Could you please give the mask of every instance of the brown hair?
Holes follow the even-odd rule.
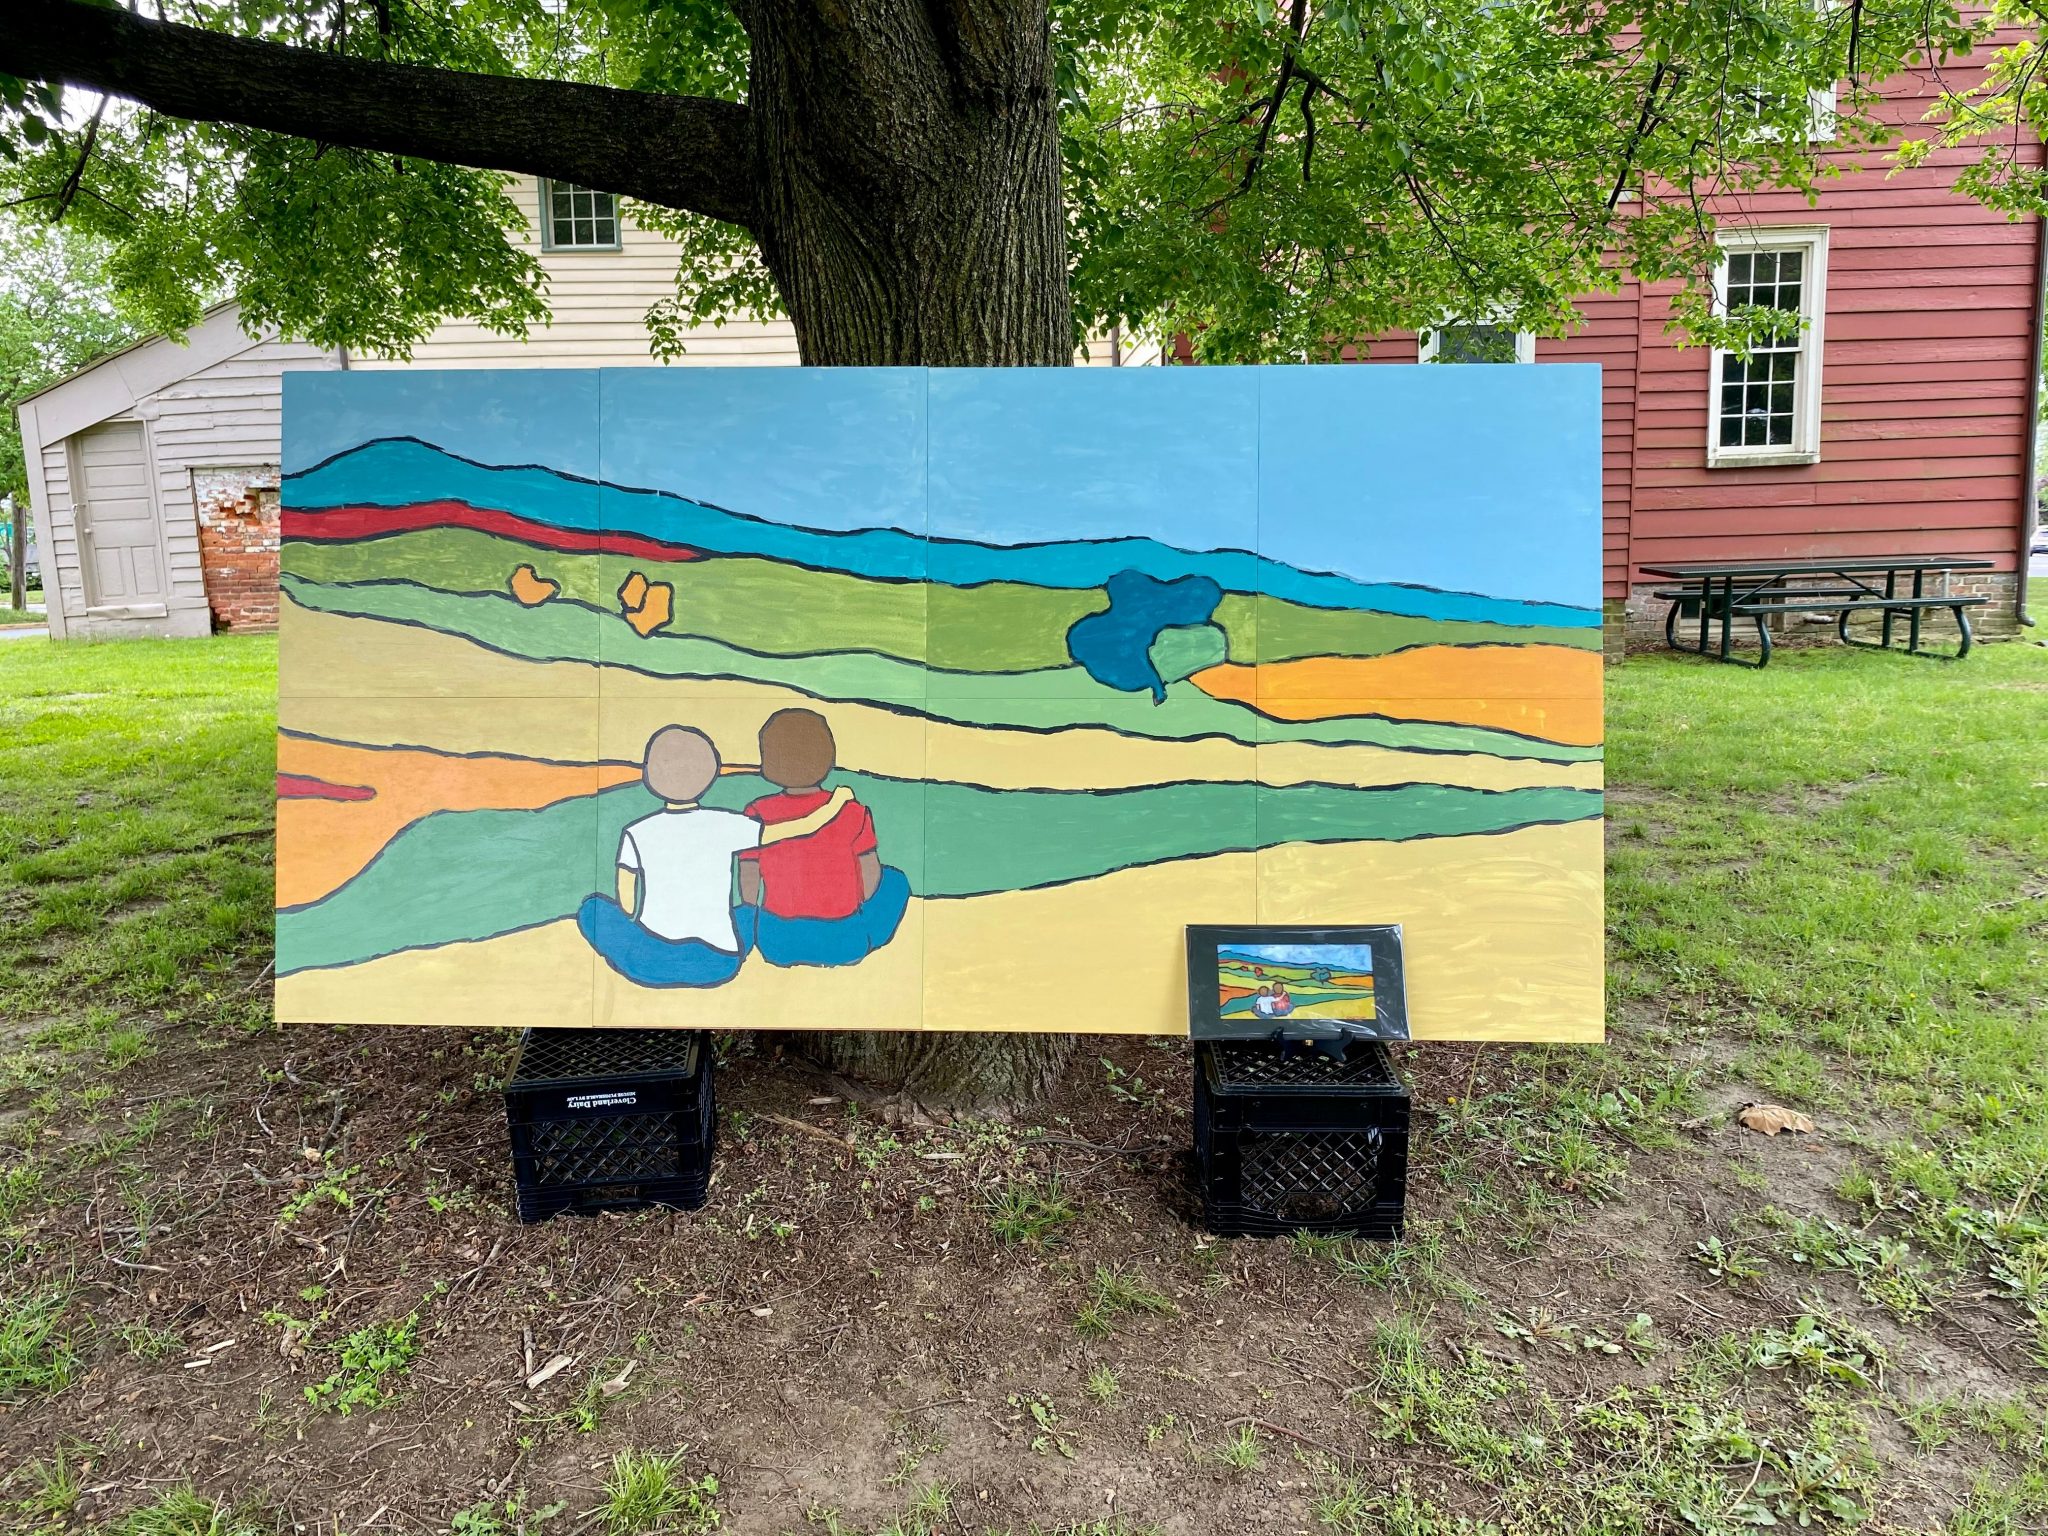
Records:
[[[835,764],[836,746],[829,726],[823,716],[809,709],[784,709],[768,717],[759,734],[761,772],[766,779],[783,789],[801,789],[818,785]]]
[[[677,724],[658,729],[647,743],[642,774],[647,788],[658,797],[671,803],[697,800],[717,779],[721,762],[715,746],[704,733]]]

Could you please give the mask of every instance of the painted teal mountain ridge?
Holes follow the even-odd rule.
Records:
[[[1136,537],[998,545],[885,528],[842,531],[773,523],[666,491],[609,485],[537,465],[489,466],[466,460],[416,438],[388,436],[283,477],[283,510],[316,517],[320,509],[347,506],[400,506],[439,500],[498,510],[567,529],[629,531],[719,554],[759,556],[881,580],[932,581],[955,587],[1007,581],[1060,589],[1101,588],[1120,572],[1133,571],[1165,583],[1202,575],[1227,592],[1270,596],[1310,607],[1519,626],[1599,627],[1602,614],[1595,608],[1507,599],[1302,570],[1245,550],[1191,551]]]

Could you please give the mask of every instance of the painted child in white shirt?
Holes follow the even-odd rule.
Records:
[[[647,788],[664,802],[661,809],[626,826],[617,853],[617,899],[593,894],[579,909],[579,928],[613,968],[642,986],[717,986],[736,975],[747,951],[732,921],[734,860],[741,851],[759,846],[763,829],[758,822],[738,812],[705,807],[699,802],[720,775],[720,760],[715,745],[700,731],[674,724],[657,731],[648,742],[642,775]]]

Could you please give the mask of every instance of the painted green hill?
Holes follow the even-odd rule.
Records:
[[[749,650],[786,656],[857,650],[963,671],[1025,671],[1067,665],[1064,633],[1075,621],[1105,604],[1098,591],[1043,589],[1006,582],[964,589],[911,581],[883,581],[745,556],[674,562],[544,551],[500,535],[450,527],[354,543],[286,542],[281,560],[286,574],[326,584],[400,579],[453,594],[502,594],[511,570],[525,562],[562,586],[562,598],[605,612],[615,611],[618,588],[631,571],[674,585],[678,597],[669,632],[715,639]]]
[[[1100,589],[1043,588],[1006,581],[972,586],[876,579],[745,555],[672,562],[538,550],[512,537],[444,527],[345,544],[288,539],[281,554],[285,573],[324,584],[400,579],[452,593],[502,593],[514,567],[531,562],[571,600],[610,612],[619,586],[631,570],[674,585],[679,595],[673,631],[717,639],[746,649],[786,655],[861,649],[959,671],[1026,671],[1066,664],[1065,634],[1075,621],[1107,605]],[[1229,638],[1229,660],[1246,664],[1319,655],[1373,656],[1422,644],[1539,643],[1599,649],[1599,631],[1557,626],[1516,626],[1309,607],[1274,597],[1225,594],[1213,618]]]
[[[1506,758],[1563,762],[1598,760],[1600,748],[1563,746],[1483,728],[1346,717],[1297,722],[1267,719],[1244,705],[1212,698],[1188,682],[1171,683],[1164,702],[1106,687],[1075,665],[1024,673],[939,672],[874,652],[794,656],[758,655],[704,638],[663,634],[641,639],[617,616],[558,602],[525,609],[508,596],[448,594],[402,582],[330,588],[287,576],[282,584],[289,599],[316,611],[394,621],[472,639],[508,655],[534,660],[606,661],[658,677],[750,680],[792,689],[824,701],[875,702],[966,725],[1048,730],[1095,724],[1139,737],[1169,740],[1221,737],[1238,741],[1374,745],[1425,752],[1478,753]]]
[[[1110,792],[992,789],[839,773],[830,782],[847,784],[872,813],[884,862],[903,870],[916,894],[929,898],[965,897],[1089,879],[1114,870],[1187,857],[1304,842],[1390,841],[1499,832],[1525,825],[1579,820],[1600,813],[1597,792],[1547,788],[1494,792],[1428,784],[1371,790],[1313,784],[1278,788],[1226,783],[1173,784]],[[351,963],[396,951],[486,937],[567,917],[593,891],[610,892],[620,832],[658,804],[641,785],[627,785],[534,811],[438,811],[405,828],[351,881],[318,902],[278,913],[278,972]],[[718,781],[705,803],[734,810],[769,790],[757,776],[732,775]]]

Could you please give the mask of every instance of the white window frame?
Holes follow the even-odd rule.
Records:
[[[541,247],[544,252],[569,254],[618,252],[622,249],[623,212],[616,194],[602,193],[599,189],[577,188],[613,198],[614,210],[613,216],[614,236],[609,244],[559,243],[555,237],[552,208],[553,182],[547,178],[536,178],[538,197],[538,213]]]
[[[1509,323],[1506,315],[1498,315],[1475,321],[1461,320],[1448,320],[1418,333],[1418,363],[1434,364],[1439,350],[1441,330],[1446,326],[1465,325],[1490,325],[1503,326]],[[1535,363],[1535,332],[1518,329],[1515,333],[1515,365],[1526,365]]]
[[[1820,425],[1827,284],[1828,227],[1816,226],[1764,226],[1716,232],[1720,256],[1715,268],[1713,301],[1716,314],[1725,314],[1727,305],[1726,258],[1730,253],[1794,250],[1802,252],[1801,328],[1792,443],[1788,445],[1721,445],[1723,368],[1728,352],[1718,347],[1711,350],[1707,384],[1707,465],[1710,469],[1814,464],[1821,460]]]
[[[1809,94],[1809,141],[1816,143],[1834,142],[1838,135],[1837,85],[1831,84],[1825,87],[1812,90]]]
[[[1805,142],[1816,145],[1834,142],[1838,135],[1837,85],[1831,85],[1808,91],[1808,124]],[[1782,135],[1775,127],[1760,126],[1745,131],[1742,137],[1754,141],[1775,141]]]

